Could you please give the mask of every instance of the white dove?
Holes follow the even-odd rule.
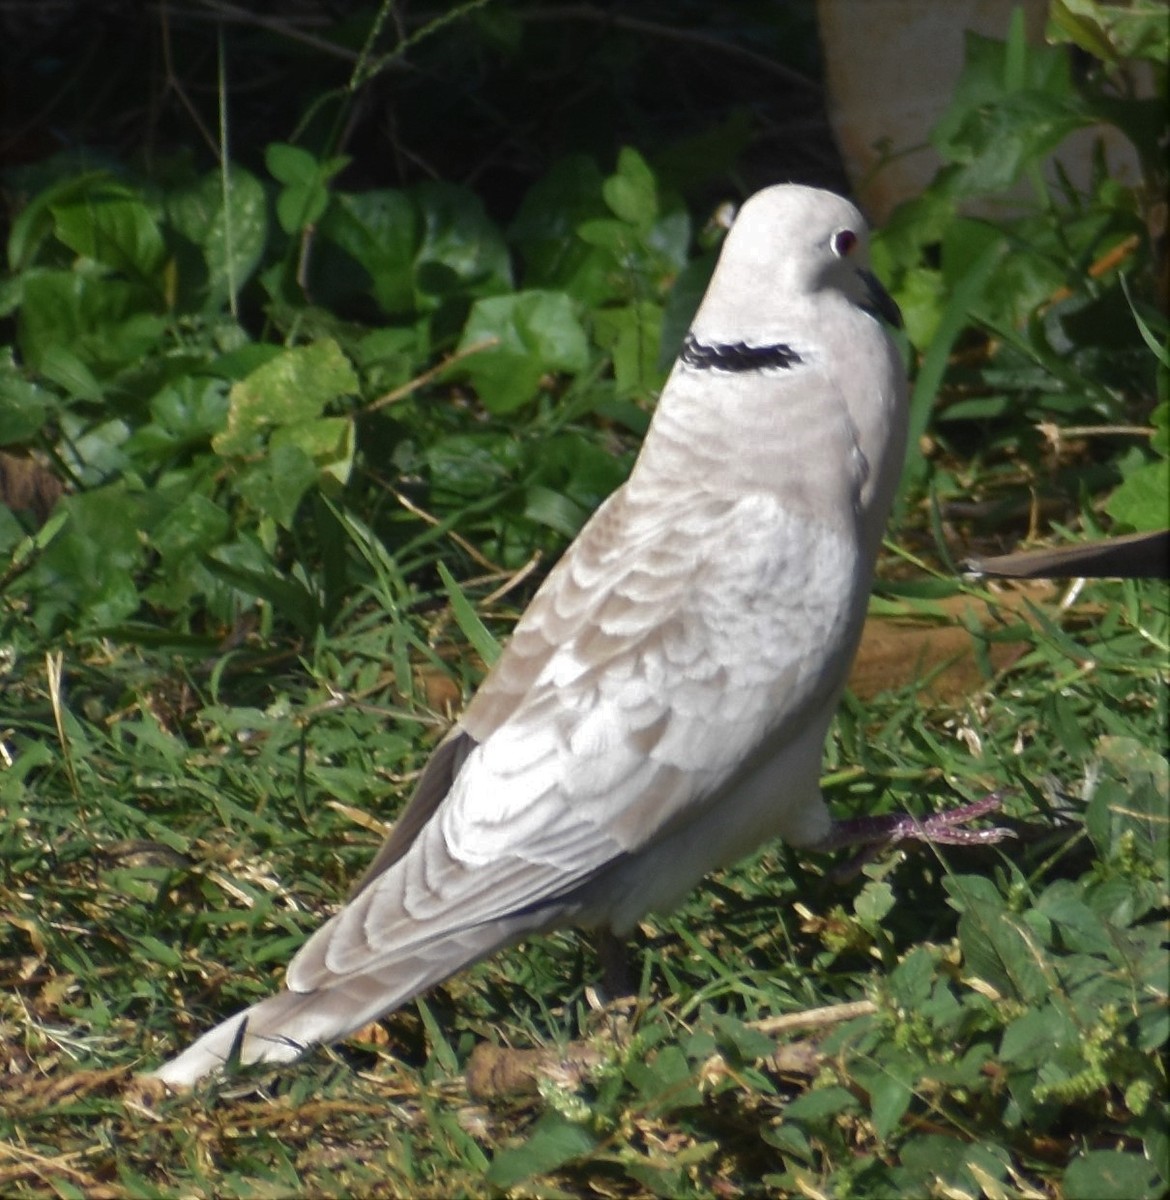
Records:
[[[733,862],[776,835],[801,848],[857,840],[836,832],[817,785],[823,745],[860,636],[879,547],[904,455],[908,396],[900,357],[879,318],[898,322],[898,309],[867,268],[867,228],[857,208],[831,192],[784,184],[761,191],[743,205],[664,391],[630,478],[597,511],[539,589],[495,667],[425,768],[414,796],[349,900],[295,955],[281,991],[225,1021],[152,1074],[170,1086],[185,1088],[237,1055],[241,1063],[293,1060],[310,1045],[343,1038],[465,967],[523,936],[569,923],[621,937],[647,912],[674,906],[708,871]],[[993,840],[1000,831],[946,832],[990,807],[984,803],[925,823],[937,841]],[[865,829],[869,838],[913,833],[908,819]]]

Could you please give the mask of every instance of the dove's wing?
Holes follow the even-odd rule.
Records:
[[[440,750],[439,773],[446,775],[445,756],[463,758],[446,795],[435,801],[424,777],[417,806],[404,814],[412,839],[394,850],[339,914],[310,940],[290,967],[288,985],[296,991],[328,987],[339,977],[391,967],[404,953],[501,922],[533,929],[563,919],[583,884],[697,815],[718,789],[771,736],[787,741],[796,725],[836,695],[857,606],[848,588],[826,587],[824,576],[847,580],[857,573],[853,540],[786,518],[772,498],[760,495],[684,507],[658,506],[647,520],[621,492],[602,511],[531,607],[495,671],[469,709],[463,729]]]

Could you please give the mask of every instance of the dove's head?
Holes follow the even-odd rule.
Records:
[[[823,303],[846,302],[900,326],[901,320],[896,304],[869,269],[868,226],[853,204],[830,192],[799,185],[777,185],[754,194],[740,209],[725,240],[714,277],[694,322],[694,332],[705,342],[747,341],[753,343],[783,340],[801,320],[817,314]]]

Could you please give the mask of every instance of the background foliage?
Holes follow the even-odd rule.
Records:
[[[639,1005],[614,1014],[590,1008],[591,963],[572,934],[541,939],[463,975],[360,1042],[198,1098],[146,1105],[125,1076],[260,994],[366,861],[417,769],[552,558],[624,475],[717,249],[716,204],[782,176],[845,187],[824,129],[812,7],[682,4],[593,9],[473,2],[434,12],[390,5],[98,6],[59,27],[44,7],[13,8],[26,55],[7,75],[22,98],[6,129],[7,267],[0,291],[7,346],[0,364],[0,686],[0,969],[6,982],[0,1182],[7,1191],[105,1194],[386,1193],[692,1194],[1154,1196],[1166,1188],[1167,600],[1163,583],[1091,584],[1044,608],[961,583],[951,560],[1026,537],[1166,524],[1165,6],[1052,0],[1048,46],[1027,46],[1018,18],[1000,40],[971,37],[953,103],[932,138],[945,164],[930,189],[894,214],[875,242],[875,262],[906,313],[915,435],[876,611],[938,623],[961,594],[982,681],[972,695],[930,704],[913,683],[844,707],[828,751],[826,791],[840,811],[933,807],[1007,785],[1019,842],[984,853],[890,855],[848,883],[776,846],[697,893],[679,915],[647,921]],[[1125,134],[1145,165],[1141,188],[1122,187],[1102,166],[1081,190],[1046,162],[1070,131],[1104,122]],[[518,1098],[463,1080],[480,1043],[563,1049],[577,1066]],[[858,1001],[823,1037],[778,1045],[774,1016]],[[1029,192],[994,219],[969,215],[1022,181]],[[1133,71],[1151,73],[1157,97],[1137,99]]]

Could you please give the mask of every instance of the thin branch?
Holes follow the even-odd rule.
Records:
[[[499,337],[491,337],[450,355],[440,362],[409,381],[365,406],[361,411],[365,413],[376,411],[407,397],[434,379],[449,367],[473,355],[499,345],[500,341]]]
[[[737,59],[778,77],[794,88],[818,97],[822,90],[817,83],[795,70],[764,55],[715,36],[691,29],[675,27],[599,9],[589,5],[574,5],[536,10],[519,14],[523,21],[587,21],[666,40],[678,41],[715,51],[725,57]]]

